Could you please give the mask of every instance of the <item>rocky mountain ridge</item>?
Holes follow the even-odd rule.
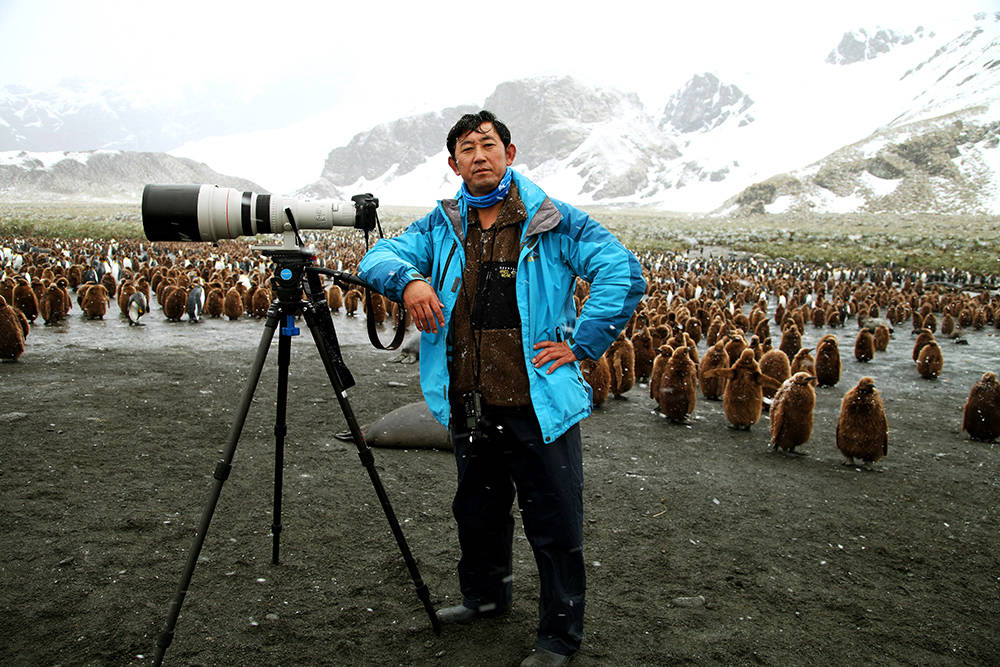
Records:
[[[144,185],[150,183],[213,183],[242,190],[263,191],[259,185],[248,180],[219,174],[203,163],[162,153],[121,151],[62,152],[43,154],[21,151],[0,153],[0,197],[8,200],[93,199],[135,201],[140,198]]]

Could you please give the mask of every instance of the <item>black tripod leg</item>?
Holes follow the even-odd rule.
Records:
[[[273,505],[272,538],[272,564],[279,564],[280,535],[282,528],[281,516],[282,508],[284,447],[287,430],[286,412],[290,361],[291,332],[286,332],[284,327],[279,335],[278,356],[278,375],[276,405],[276,414],[274,432],[275,438],[274,498]],[[285,325],[290,328],[294,328],[294,320]]]
[[[304,310],[305,320],[314,340],[336,394],[361,460],[369,475],[386,517],[415,586],[418,597],[421,601],[430,620],[434,632],[440,635],[440,624],[430,600],[429,590],[422,580],[415,560],[410,550],[374,464],[374,457],[363,436],[337,371],[337,365],[344,367],[341,359],[331,359],[331,349],[339,351],[339,346],[334,345],[336,336],[328,306],[323,310],[326,300],[321,300],[319,307],[311,301]]]
[[[157,666],[162,664],[162,659],[174,636],[174,629],[184,600],[224,483],[229,475],[233,458],[268,352],[280,315],[280,308],[274,303],[268,312],[265,326],[242,398],[239,411],[230,431],[225,458],[217,463],[214,473],[214,483],[209,501],[203,513],[200,524],[189,552],[187,563],[169,610],[167,622],[157,641],[157,650],[154,662]]]

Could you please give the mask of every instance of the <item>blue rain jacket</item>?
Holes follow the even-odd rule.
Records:
[[[527,219],[523,225],[516,279],[517,303],[521,319],[523,348],[532,404],[546,442],[551,442],[592,411],[591,389],[581,375],[578,363],[564,365],[546,375],[549,364],[537,369],[531,364],[535,343],[543,341],[568,341],[578,359],[599,359],[627,323],[646,288],[637,259],[614,236],[583,211],[550,197],[531,181],[514,170],[513,177],[527,212]],[[358,275],[390,299],[401,303],[404,287],[414,279],[426,280],[434,287],[443,305],[445,324],[437,333],[422,332],[420,348],[420,375],[422,391],[430,411],[439,422],[448,427],[450,415],[449,332],[452,312],[461,286],[465,260],[464,243],[468,208],[460,192],[457,199],[438,201],[438,206],[395,238],[381,239],[364,255]],[[590,293],[578,320],[573,297],[576,275],[591,283]]]

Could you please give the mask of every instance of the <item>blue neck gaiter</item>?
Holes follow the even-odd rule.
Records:
[[[497,187],[491,192],[485,195],[479,196],[474,196],[469,192],[465,183],[463,182],[461,188],[461,192],[468,205],[477,208],[487,208],[502,200],[506,195],[510,187],[512,179],[512,171],[508,168]]]

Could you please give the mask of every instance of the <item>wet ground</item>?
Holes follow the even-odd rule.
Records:
[[[832,331],[840,338],[845,371],[838,386],[818,390],[813,437],[795,457],[770,452],[766,416],[748,432],[729,430],[720,403],[699,399],[690,424],[674,426],[656,415],[643,386],[603,405],[583,424],[588,599],[585,642],[575,664],[990,664],[1000,657],[1000,530],[1000,452],[995,444],[972,442],[960,431],[962,406],[971,386],[986,370],[1000,371],[1000,330],[968,331],[966,346],[944,341],[945,371],[937,381],[922,380],[914,369],[910,328],[897,329],[888,350],[865,365],[850,357],[857,325],[835,330],[806,327],[805,345]],[[113,308],[104,321],[85,321],[76,309],[62,327],[34,327],[20,362],[0,365],[2,545],[0,549],[0,662],[16,665],[149,665],[206,503],[263,326],[255,320],[168,323],[155,308],[142,327],[128,327]],[[293,338],[279,566],[271,564],[274,478],[275,341],[181,613],[165,664],[515,665],[533,645],[538,578],[523,536],[515,544],[515,606],[507,616],[433,635],[369,479],[352,446],[333,437],[346,423],[308,335]],[[448,451],[376,450],[378,470],[435,605],[454,604],[458,548],[450,512],[455,466]],[[362,425],[419,397],[417,369],[370,347],[360,319],[334,317],[347,363],[358,381],[348,397]],[[843,466],[833,437],[840,400],[862,375],[872,375],[884,397],[890,428],[889,455],[871,471]]]

